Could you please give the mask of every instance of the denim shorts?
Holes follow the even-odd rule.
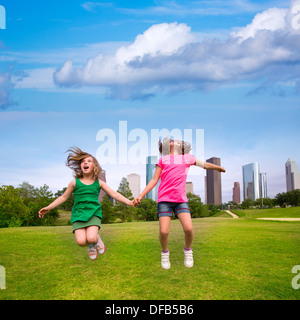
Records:
[[[177,216],[177,214],[185,212],[190,212],[189,206],[187,202],[180,203],[172,202],[159,202],[157,206],[157,217],[169,216],[172,217],[174,211],[175,216]]]

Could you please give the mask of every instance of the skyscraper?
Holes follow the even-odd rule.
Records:
[[[221,173],[215,170],[206,170],[205,184],[206,186],[206,203],[209,204],[213,204],[217,205],[222,204],[222,200],[221,179]],[[214,157],[213,157],[205,161],[219,166],[221,165],[221,163],[220,158]]]
[[[237,203],[238,205],[240,202],[240,183],[238,182],[234,182],[233,193],[232,201]]]
[[[156,164],[158,161],[158,157],[156,156],[148,156],[146,159],[146,185],[149,183],[153,176],[155,172],[156,168]],[[160,183],[160,179],[159,181],[155,187],[146,195],[147,198],[151,198],[152,200],[157,201],[158,188]]]
[[[300,173],[298,173],[297,162],[291,159],[288,159],[285,165],[286,171],[286,183],[287,191],[291,191],[296,189],[300,189]]]
[[[251,163],[242,167],[243,173],[243,192],[244,200],[247,199],[255,200],[259,198],[260,197],[259,176],[259,166],[257,162],[253,163]]]
[[[137,198],[140,194],[140,175],[134,173],[132,174],[127,175],[127,180],[129,184],[129,186],[134,198]]]
[[[267,178],[266,173],[260,173],[260,198],[267,198]]]
[[[186,194],[189,193],[193,193],[193,182],[186,182],[185,188]]]

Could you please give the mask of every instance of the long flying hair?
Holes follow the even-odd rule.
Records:
[[[76,178],[82,178],[83,174],[81,170],[81,164],[82,160],[88,157],[92,157],[93,159],[93,179],[96,181],[100,176],[102,169],[97,160],[97,159],[90,154],[81,150],[81,149],[77,147],[73,147],[68,150],[65,152],[70,152],[67,158],[66,165],[73,170],[75,179]]]
[[[160,154],[165,155],[169,155],[170,153],[170,142],[175,140],[166,137],[162,140],[164,141],[159,140],[158,145],[159,150]],[[189,153],[192,148],[190,143],[182,140],[181,142],[180,140],[180,145],[177,151],[178,151],[179,154],[185,154]]]

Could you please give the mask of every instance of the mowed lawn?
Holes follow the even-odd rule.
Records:
[[[291,283],[296,274],[291,273],[294,265],[300,265],[300,222],[279,222],[250,219],[218,218],[193,219],[195,234],[193,247],[195,264],[191,269],[184,268],[183,260],[184,235],[178,220],[172,220],[169,245],[171,265],[171,270],[163,270],[160,265],[160,247],[158,239],[158,222],[137,222],[118,224],[103,225],[100,234],[106,246],[106,252],[95,261],[89,260],[86,248],[81,248],[76,244],[71,226],[49,227],[29,227],[0,229],[0,265],[4,266],[6,271],[6,289],[0,290],[0,299],[51,299],[154,300],[199,300],[240,299],[244,300],[261,299],[268,300],[279,299],[300,300],[300,290],[294,290]]]

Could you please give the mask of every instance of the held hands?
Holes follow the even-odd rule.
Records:
[[[137,207],[141,202],[141,197],[139,197],[133,200],[133,202],[135,207]]]

